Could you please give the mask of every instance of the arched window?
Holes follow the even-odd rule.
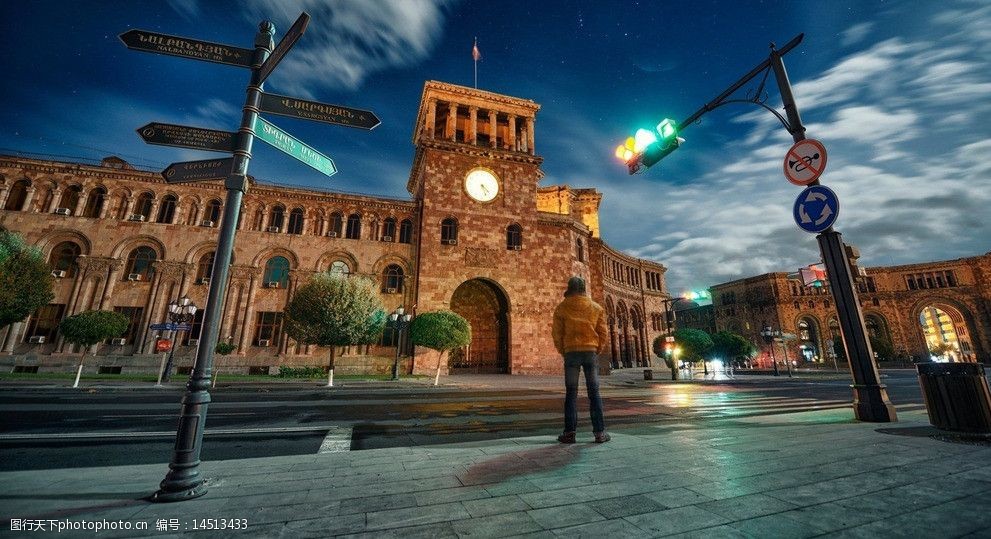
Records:
[[[27,190],[30,184],[28,180],[21,180],[14,183],[11,187],[4,208],[5,210],[18,211],[25,210],[24,206],[27,196]]]
[[[342,237],[343,229],[343,215],[339,212],[333,212],[330,217],[330,229],[328,233],[334,237]]]
[[[279,288],[284,288],[288,285],[290,265],[287,258],[280,256],[275,256],[268,260],[265,266],[263,281],[266,283],[278,283]]]
[[[287,233],[292,234],[302,234],[303,228],[303,220],[304,213],[301,208],[296,208],[291,211],[289,219]]]
[[[145,192],[141,194],[138,198],[134,207],[134,213],[143,216],[145,221],[150,220],[153,201],[153,194]]]
[[[197,265],[197,282],[202,283],[208,282],[211,276],[215,257],[215,252],[208,252],[201,256]]]
[[[507,227],[507,241],[506,246],[508,250],[521,250],[522,246],[522,231],[520,225],[516,224],[512,224]]]
[[[408,244],[412,244],[413,228],[413,222],[409,219],[404,219],[400,225],[400,230],[399,239],[400,243]]]
[[[350,239],[360,239],[361,233],[361,217],[358,213],[349,215],[347,222],[346,238]]]
[[[172,224],[174,219],[177,201],[177,197],[173,195],[166,195],[162,200],[160,204],[157,219],[157,223]]]
[[[54,247],[50,255],[49,264],[54,271],[60,271],[64,272],[64,277],[71,277],[75,276],[77,264],[76,263],[78,257],[81,253],[81,248],[74,242],[67,241],[60,243]]]
[[[576,238],[576,254],[578,261],[583,262],[585,261],[584,245],[581,238]]]
[[[75,213],[77,205],[79,201],[81,193],[81,187],[74,185],[69,187],[64,191],[56,208],[64,208],[68,209],[70,215]]]
[[[83,211],[83,217],[98,218],[101,213],[107,197],[107,191],[102,187],[98,187],[90,191],[88,195],[85,207]]]
[[[271,209],[268,230],[270,232],[279,232],[283,229],[285,209],[282,205],[276,205]]]
[[[402,293],[403,289],[403,271],[400,266],[393,264],[386,267],[383,274],[383,282],[382,291],[385,293]]]
[[[208,204],[206,210],[205,219],[213,222],[215,227],[219,223],[221,215],[222,202],[213,198]],[[243,215],[243,211],[238,216]]]
[[[157,259],[157,254],[153,248],[146,246],[141,246],[131,251],[128,257],[126,267],[123,273],[124,280],[138,280],[145,281],[150,280],[154,273],[153,262]]]
[[[458,232],[458,223],[456,219],[450,217],[444,219],[441,224],[441,244],[453,245],[457,244]]]
[[[340,260],[335,260],[331,265],[328,272],[332,275],[348,276],[351,272],[351,268],[349,266],[346,261]]]
[[[381,240],[388,242],[394,242],[396,239],[396,220],[391,217],[384,219],[382,230],[382,235]]]

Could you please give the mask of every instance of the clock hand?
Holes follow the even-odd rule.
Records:
[[[486,186],[483,184],[484,185],[480,185],[480,187],[483,192],[486,196],[490,193],[489,192]]]

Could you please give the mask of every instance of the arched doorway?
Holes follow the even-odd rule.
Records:
[[[952,306],[940,303],[927,305],[922,308],[919,317],[919,321],[927,349],[934,360],[951,362],[974,361],[971,345],[967,337],[967,324],[961,312]]]
[[[799,348],[802,356],[802,360],[808,362],[821,362],[823,357],[821,352],[820,335],[818,324],[815,318],[807,316],[800,319],[798,323],[799,336]]]
[[[481,279],[472,279],[461,284],[455,291],[451,300],[451,309],[466,319],[472,327],[472,343],[464,350],[452,351],[450,358],[450,374],[465,373],[509,373],[510,358],[509,349],[509,303],[504,292],[494,283]]]

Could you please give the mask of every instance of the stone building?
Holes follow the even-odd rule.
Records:
[[[609,247],[600,239],[598,210],[602,195],[595,190],[560,186],[540,187],[542,158],[535,152],[535,118],[540,106],[532,101],[429,80],[425,85],[412,138],[416,150],[407,184],[411,199],[366,196],[264,185],[253,181],[242,206],[219,337],[238,346],[236,354],[218,361],[222,370],[265,372],[276,366],[324,365],[328,354],[317,347],[297,345],[282,332],[282,311],[295,289],[317,271],[366,275],[378,281],[385,308],[424,311],[452,309],[471,321],[473,332],[472,345],[451,355],[448,372],[559,373],[562,365],[550,338],[551,315],[571,274],[587,278],[591,295],[608,309],[612,344],[609,355],[614,367],[650,364],[649,340],[660,332],[667,293],[662,265],[631,257]],[[159,365],[152,351],[157,334],[149,325],[165,321],[168,301],[186,295],[201,307],[205,305],[225,193],[220,180],[170,186],[158,173],[139,171],[117,158],[106,158],[99,166],[0,156],[0,227],[22,234],[49,259],[56,276],[56,299],[23,322],[0,331],[4,360],[19,369],[55,370],[70,362],[71,347],[59,339],[57,327],[62,317],[94,308],[123,312],[132,321],[126,335],[100,346],[97,363],[109,369],[154,370]],[[341,349],[338,372],[385,371],[400,344],[390,328],[377,345]],[[188,333],[181,334],[176,355],[188,368],[200,332],[201,310]],[[420,349],[404,365],[407,371],[425,372],[435,367],[436,356]]]
[[[891,358],[929,360],[931,349],[944,342],[951,351],[946,355],[956,361],[977,361],[991,364],[991,253],[978,256],[942,261],[866,269],[866,276],[858,280],[858,295],[869,335],[891,344]],[[762,347],[760,362],[769,364],[769,351],[759,333],[765,325],[796,336],[788,342],[789,357],[798,361],[831,364],[834,358],[833,338],[840,334],[835,305],[828,285],[820,288],[808,287],[784,273],[771,273],[716,285],[710,289],[718,328],[740,333]]]

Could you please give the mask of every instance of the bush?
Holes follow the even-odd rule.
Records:
[[[237,348],[234,344],[227,342],[218,342],[215,348],[215,353],[219,355],[224,356],[228,355],[234,352]]]
[[[279,378],[322,378],[326,373],[326,369],[319,367],[308,366],[306,367],[280,367],[277,376]]]

